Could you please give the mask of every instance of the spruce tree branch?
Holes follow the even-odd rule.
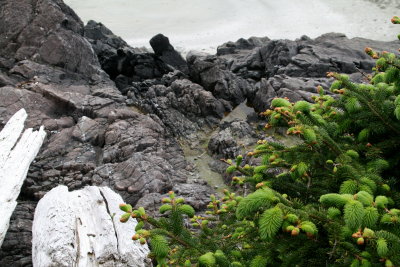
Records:
[[[367,104],[370,109],[383,123],[384,124],[389,128],[395,132],[396,134],[400,134],[400,131],[395,128],[382,117],[380,113],[379,115],[379,112],[375,110],[375,109],[371,103],[369,102],[367,102]]]
[[[369,81],[371,80],[371,76],[370,78],[366,73],[362,71],[357,67],[355,67],[358,72]]]
[[[336,248],[338,241],[336,238],[335,240],[332,251],[327,254],[330,254],[329,259],[333,259],[332,258],[336,250]]]
[[[333,151],[336,155],[340,155],[341,153],[342,152],[330,144],[325,140],[321,141],[327,146],[329,147],[331,151]]]
[[[400,69],[400,65],[398,65],[392,62],[387,62],[387,64],[388,64],[399,69]]]
[[[148,220],[148,218],[144,218],[142,219],[151,225],[157,228],[161,228],[161,229],[165,230],[166,235],[173,239],[182,245],[188,248],[193,248],[200,252],[201,253],[205,252],[201,250],[200,249],[198,246],[193,246],[181,239],[169,231],[165,229],[164,229],[157,223],[156,223],[152,220]]]
[[[391,124],[387,122],[387,121],[374,107],[371,103],[371,102],[366,99],[365,98],[363,95],[359,94],[357,94],[359,99],[363,101],[369,108],[375,116],[379,118],[384,125],[385,125],[397,134],[400,134],[400,131],[392,126]],[[342,79],[341,78],[341,82],[345,85],[346,88],[354,88],[354,85],[350,82],[346,80]]]

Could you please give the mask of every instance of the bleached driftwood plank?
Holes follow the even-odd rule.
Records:
[[[123,213],[118,207],[123,201],[120,195],[105,187],[88,186],[80,190],[69,192],[67,187],[60,185],[47,193],[39,202],[35,211],[32,232],[33,236],[32,243],[32,261],[34,267],[67,266],[79,267],[104,266],[146,266],[148,247],[140,245],[138,241],[132,241],[131,238],[135,233],[136,220],[131,219],[126,223],[119,223],[119,217]],[[115,213],[114,218],[110,215]]]
[[[24,127],[24,121],[26,120],[27,116],[25,109],[21,109],[11,117],[0,133],[0,170],[6,162],[8,156],[21,134]]]
[[[24,127],[24,122],[27,117],[27,113],[23,108],[11,118],[0,133],[0,248],[2,244],[8,228],[10,218],[17,204],[16,198],[17,199],[31,163],[37,155],[46,135],[43,126],[37,131],[34,131],[30,128],[25,131],[20,138],[21,133]]]

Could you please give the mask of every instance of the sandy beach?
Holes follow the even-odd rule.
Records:
[[[193,49],[214,52],[217,46],[227,41],[234,41],[242,37],[247,38],[253,36],[267,36],[272,39],[280,38],[285,39],[296,39],[303,35],[307,35],[313,38],[327,32],[343,32],[349,37],[362,37],[383,40],[394,40],[397,32],[394,26],[390,24],[390,18],[400,12],[399,1],[353,0],[283,0],[279,1],[265,0],[189,0],[88,0],[84,1],[76,0],[65,0],[71,6],[85,22],[91,19],[102,22],[115,33],[123,38],[131,45],[137,47],[149,47],[148,40],[157,33],[162,33],[170,38],[172,44],[182,52]]]

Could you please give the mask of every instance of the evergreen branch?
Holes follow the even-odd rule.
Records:
[[[168,236],[177,242],[184,246],[188,248],[192,248],[200,252],[200,253],[204,253],[204,250],[201,250],[199,246],[193,246],[181,239],[177,236],[169,231],[164,229],[165,233]],[[149,220],[147,216],[142,219],[151,225],[157,228],[161,228],[163,229],[155,220]]]
[[[377,118],[379,118],[382,123],[393,131],[397,134],[400,134],[400,130],[399,130],[395,128],[389,123],[388,122],[374,107],[371,103],[371,102],[366,99],[365,98],[364,96],[359,94],[358,97],[358,99],[363,101],[370,109]],[[352,83],[345,79],[341,79],[340,81],[342,82],[345,87],[349,88],[353,88],[355,87]]]
[[[400,134],[400,131],[395,128],[384,119],[386,118],[384,118],[380,115],[378,111],[375,110],[375,109],[370,102],[367,102],[367,104],[371,111],[380,119],[383,124],[384,124],[393,131],[397,134]]]

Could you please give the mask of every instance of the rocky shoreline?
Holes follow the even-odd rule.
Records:
[[[158,35],[149,40],[155,53],[131,47],[100,23],[91,21],[85,26],[74,12],[60,0],[4,0],[0,5],[0,129],[16,111],[24,107],[29,115],[26,125],[35,129],[41,125],[45,126],[47,137],[36,159],[31,165],[7,234],[0,251],[0,266],[32,266],[31,247],[33,213],[37,203],[47,192],[58,185],[66,185],[69,190],[80,189],[87,185],[107,186],[121,195],[126,202],[152,210],[156,210],[162,196],[171,190],[184,197],[200,212],[204,208],[215,189],[202,179],[194,161],[190,161],[184,151],[185,146],[208,153],[213,170],[221,173],[224,167],[217,160],[222,157],[234,157],[258,138],[264,137],[264,133],[255,133],[254,129],[259,122],[255,113],[266,109],[274,97],[287,97],[293,101],[310,98],[316,91],[316,86],[328,87],[332,81],[326,77],[327,70],[349,74],[353,80],[362,81],[364,73],[368,73],[374,63],[363,51],[366,46],[379,50],[397,51],[399,42],[381,42],[358,38],[348,39],[343,34],[330,33],[314,39],[303,36],[295,41],[258,38],[243,39],[221,45],[216,55],[190,52],[185,59],[176,52],[166,36]],[[247,117],[224,121],[224,117],[246,101],[255,111]]]

